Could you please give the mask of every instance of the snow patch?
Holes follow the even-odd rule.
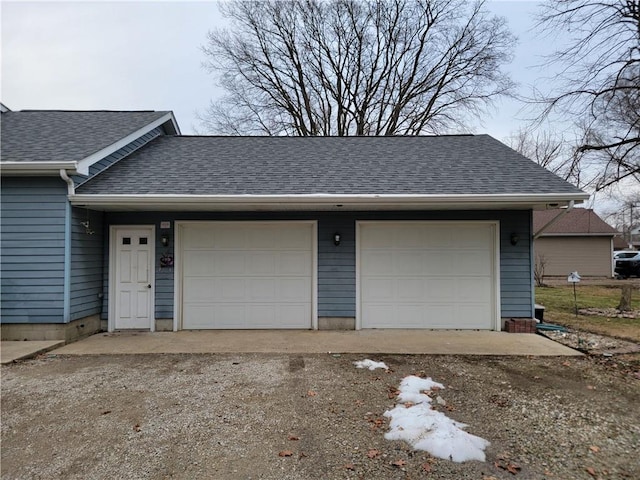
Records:
[[[382,368],[383,369],[388,370],[388,366],[383,362],[378,362],[368,359],[364,359],[366,360],[362,360],[353,362],[354,365],[358,368],[367,368],[370,370],[374,370],[378,368]]]
[[[462,462],[470,460],[485,461],[484,449],[491,444],[487,440],[468,433],[463,430],[467,425],[451,419],[444,414],[431,408],[431,398],[423,392],[430,392],[435,389],[444,389],[443,385],[434,381],[430,378],[425,379],[414,376],[408,376],[403,379],[399,387],[398,404],[392,409],[385,412],[384,416],[390,418],[390,430],[384,435],[387,440],[404,440],[417,450],[423,450],[438,458],[449,459],[455,462]]]

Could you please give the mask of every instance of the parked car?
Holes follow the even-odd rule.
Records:
[[[614,254],[615,264],[615,273],[625,278],[635,275],[640,277],[640,251],[621,251]]]

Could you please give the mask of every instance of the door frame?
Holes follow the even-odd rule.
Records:
[[[228,225],[232,224],[236,225],[285,224],[303,224],[310,225],[312,229],[312,238],[311,251],[312,259],[311,300],[311,330],[318,330],[318,220],[205,220],[204,221],[196,220],[194,221],[174,221],[175,232],[174,249],[174,316],[173,329],[175,331],[182,330],[182,306],[183,274],[182,253],[183,227],[190,225],[205,225],[221,224]]]
[[[492,287],[492,311],[493,319],[491,329],[493,331],[500,331],[502,327],[501,316],[500,262],[500,221],[496,220],[380,220],[356,220],[356,264],[355,268],[356,274],[356,330],[362,330],[362,310],[361,287],[360,271],[361,267],[361,225],[374,224],[384,224],[388,225],[401,224],[422,224],[456,226],[455,225],[483,224],[491,227],[493,237],[492,254],[492,276],[494,281]]]
[[[149,328],[151,332],[155,331],[155,245],[156,241],[155,234],[155,225],[152,224],[148,225],[111,225],[109,232],[109,259],[108,282],[108,331],[111,332],[115,331],[116,291],[116,271],[118,263],[118,245],[116,241],[118,231],[123,230],[148,230],[150,239],[150,279],[152,286],[150,296],[150,321]]]

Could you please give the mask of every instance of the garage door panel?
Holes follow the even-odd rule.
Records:
[[[211,248],[215,247],[215,238],[208,230],[198,227],[191,226],[188,235],[183,235],[182,242],[183,248],[186,250],[190,249]]]
[[[278,289],[277,280],[270,278],[253,278],[247,280],[248,286],[248,294],[246,298],[249,302],[261,301],[259,302],[270,301],[276,301]]]
[[[493,242],[491,230],[482,225],[474,225],[464,226],[460,225],[458,229],[457,233],[452,240],[451,246],[458,249],[477,249],[479,245],[489,245]]]
[[[395,317],[399,320],[396,320],[397,328],[421,328],[425,323],[425,311],[421,303],[413,304],[409,302],[395,306]]]
[[[207,273],[210,275],[215,272],[215,276],[225,276],[242,275],[247,273],[247,260],[246,256],[243,252],[231,251],[226,252],[214,251],[215,252],[205,251],[200,252],[200,258],[204,258],[209,257],[213,259],[213,269]]]
[[[423,227],[417,226],[414,228],[404,229],[400,232],[395,232],[392,248],[397,249],[420,249],[424,248],[427,231]]]
[[[457,282],[457,286],[455,289],[456,298],[462,303],[473,302],[481,302],[487,304],[491,297],[492,289],[491,278],[462,278]]]
[[[253,328],[268,328],[276,322],[278,316],[277,313],[277,306],[270,304],[263,304],[257,303],[255,304],[248,304],[245,308],[246,315],[242,327],[246,329],[249,325]]]
[[[429,305],[425,310],[426,325],[427,324],[429,328],[456,328],[459,326],[451,327],[456,324],[457,314],[456,307],[452,307],[450,303],[434,303]]]
[[[191,320],[188,325],[185,325],[184,328],[206,328],[205,326],[211,323],[214,317],[214,309],[212,305],[206,304],[186,304],[183,308],[183,315]]]
[[[428,276],[435,276],[437,275],[441,276],[453,274],[455,273],[454,259],[447,254],[442,252],[429,250],[429,251],[423,253],[421,261],[419,262],[422,268],[422,274]]]
[[[376,278],[363,278],[361,282],[362,284],[362,290],[363,300],[368,302],[371,301],[393,299],[395,290],[393,278],[385,278],[380,277]]]
[[[215,279],[210,279],[195,277],[192,277],[183,279],[184,291],[183,299],[187,302],[198,302],[209,301],[211,300],[211,296],[217,289]]]
[[[449,302],[454,299],[456,291],[456,283],[455,279],[447,277],[431,277],[426,279],[425,294],[424,300],[429,303],[444,301]]]
[[[451,248],[453,243],[455,239],[450,231],[441,229],[435,229],[427,227],[424,227],[426,231],[425,234],[425,248],[434,249],[434,250]]]
[[[479,303],[477,304],[468,304],[460,305],[458,309],[459,328],[476,329],[478,324],[487,324],[491,323],[491,318],[487,311],[487,303]]]
[[[393,254],[389,251],[387,251],[376,249],[370,250],[363,250],[361,254],[361,269],[366,269],[367,274],[380,275],[387,274],[392,271],[393,265]]]
[[[192,251],[185,251],[183,255],[183,270],[189,273],[190,276],[202,276],[210,274],[210,272],[214,271],[214,260],[211,256],[202,255],[200,251]]]
[[[361,241],[361,247],[364,249],[382,249],[386,250],[392,248],[394,244],[394,233],[392,230],[384,228],[379,228],[374,225],[370,225],[366,227],[371,230],[371,235],[362,236]]]
[[[491,257],[486,251],[476,250],[471,251],[460,251],[453,257],[453,271],[457,276],[466,275],[472,275],[489,276],[491,273]]]
[[[397,297],[403,301],[417,301],[422,302],[426,294],[426,283],[425,279],[419,278],[399,278],[395,280],[394,284],[397,291]]]
[[[184,329],[257,328],[311,328],[313,259],[312,252],[314,227],[309,223],[238,223],[212,222],[207,224],[185,225],[181,229],[182,287],[182,325]]]
[[[396,275],[418,275],[424,272],[426,260],[426,255],[422,252],[413,252],[402,251],[394,253],[393,257],[393,273]]]
[[[278,247],[290,250],[294,249],[306,251],[308,245],[312,244],[312,233],[311,229],[301,229],[295,226],[279,229]]]
[[[363,305],[363,315],[367,320],[367,328],[395,328],[389,326],[394,318],[394,306],[386,304],[374,303]]]
[[[284,275],[293,275],[308,276],[312,275],[312,256],[311,252],[297,251],[287,251],[280,254],[278,258],[278,273]]]
[[[308,316],[308,303],[293,303],[291,304],[284,304],[280,305],[278,323],[283,328],[300,328],[300,318],[307,318],[304,316]]]
[[[274,225],[264,225],[259,228],[259,233],[257,236],[255,227],[247,226],[243,227],[242,231],[247,240],[246,244],[246,248],[250,250],[257,249],[277,249],[278,247],[280,238],[279,231]]]
[[[402,222],[374,223],[362,222],[359,231],[359,267],[361,310],[361,327],[366,328],[471,328],[492,329],[495,323],[494,315],[495,289],[495,227],[491,224],[476,224],[425,222]]]
[[[211,237],[213,241],[211,248],[218,250],[222,250],[227,249],[231,250],[246,249],[247,247],[248,236],[245,228],[238,225],[229,225],[224,228],[213,230],[205,226],[201,228],[211,231]]]
[[[279,295],[281,299],[289,301],[307,302],[311,301],[311,287],[312,289],[311,281],[307,278],[282,278],[280,281],[280,291]]]
[[[262,252],[250,252],[241,254],[246,256],[248,260],[246,264],[246,273],[250,275],[273,275],[277,272],[276,265],[278,261],[277,255],[273,252],[264,251]]]

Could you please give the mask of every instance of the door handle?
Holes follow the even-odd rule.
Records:
[[[151,289],[152,285],[151,287],[151,284],[148,284],[147,288]]]

